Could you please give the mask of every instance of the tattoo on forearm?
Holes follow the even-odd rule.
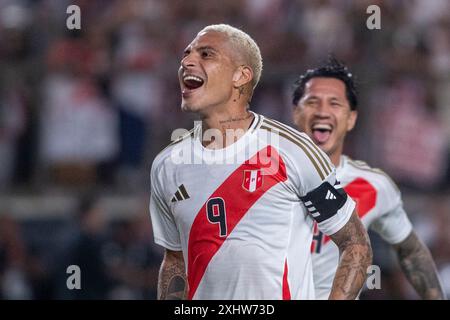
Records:
[[[395,246],[401,267],[405,275],[420,296],[424,299],[445,299],[445,295],[441,286],[433,259],[429,251],[416,235],[415,232],[411,232],[411,234],[401,243]]]
[[[167,259],[166,258],[161,267],[160,272],[158,283],[158,299],[163,300],[180,300],[185,298],[187,294],[187,283],[184,266],[184,262],[175,261]]]
[[[366,271],[368,266],[370,263],[367,257],[367,249],[355,246],[347,249],[343,252],[341,259],[340,264],[335,276],[335,289],[338,291],[341,298],[352,299],[356,298],[366,279],[367,275]]]
[[[341,255],[339,265],[335,275],[332,291],[330,295],[330,299],[355,299],[362,287],[367,276],[366,271],[372,260],[372,254],[370,246],[370,242],[364,229],[361,223],[356,216],[352,216],[347,224],[338,232],[332,236],[333,239],[339,247]]]
[[[167,292],[167,299],[176,299],[176,300],[180,299],[180,300],[184,298],[184,292],[186,284],[185,280],[186,279],[180,276],[174,276],[169,282],[169,286]]]

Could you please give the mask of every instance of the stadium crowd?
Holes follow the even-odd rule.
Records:
[[[184,47],[203,26],[215,23],[227,23],[241,28],[250,34],[260,46],[264,61],[263,75],[251,104],[252,110],[292,125],[290,99],[292,84],[298,75],[333,53],[355,71],[360,100],[359,124],[350,137],[347,153],[383,169],[395,179],[403,192],[406,208],[417,230],[432,251],[447,293],[450,297],[450,119],[450,14],[448,0],[348,1],[262,0],[193,1],[122,0],[0,0],[0,299],[73,299],[151,299],[156,297],[156,280],[162,251],[153,242],[148,214],[149,170],[152,159],[169,141],[175,128],[191,128],[194,119],[181,114],[177,71]],[[373,235],[374,261],[382,270],[382,290],[366,290],[362,299],[412,299],[416,298],[383,242]],[[81,292],[66,289],[66,266],[77,263],[86,274]],[[75,3],[81,8],[81,30],[66,29],[67,7]],[[381,30],[368,30],[366,8],[372,3],[381,7]],[[129,199],[117,209],[113,199]],[[119,213],[112,218],[110,208]]]

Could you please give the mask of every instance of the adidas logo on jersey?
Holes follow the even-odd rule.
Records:
[[[329,189],[326,196],[327,201],[328,200],[332,200],[336,199],[336,197]]]
[[[190,197],[186,190],[183,183],[178,188],[175,194],[171,200],[171,202],[175,202],[185,200],[190,198]]]

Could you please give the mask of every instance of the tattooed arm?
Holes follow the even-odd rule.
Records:
[[[160,270],[159,274],[157,296],[159,300],[179,300],[187,298],[187,292],[188,288],[185,270],[185,265],[182,252],[180,251],[176,251],[166,250]]]
[[[398,244],[394,245],[402,270],[418,294],[424,299],[445,299],[445,295],[441,286],[433,259],[427,247],[421,242],[416,233],[413,230],[405,240]]]
[[[367,269],[372,260],[372,252],[369,239],[366,231],[355,211],[354,211],[346,225],[341,229],[330,237],[336,244],[339,248],[340,254],[340,261],[337,269],[329,298],[331,300],[346,299],[350,300],[356,298],[365,282]]]

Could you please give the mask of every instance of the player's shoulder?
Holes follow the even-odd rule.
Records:
[[[271,118],[263,116],[265,117],[261,117],[261,122],[260,129],[268,131],[273,134],[280,136],[286,139],[293,138],[305,140],[311,140],[304,132],[301,132],[291,126]]]
[[[282,154],[286,155],[292,162],[297,164],[300,167],[309,168],[313,166],[323,180],[333,171],[333,166],[329,158],[311,139],[306,133],[298,131],[290,126],[270,118],[265,117],[262,122],[260,129],[269,132],[277,137],[278,146]]]
[[[382,170],[371,166],[364,161],[360,160],[355,160],[347,156],[344,156],[345,166],[345,172],[354,176],[360,177],[368,181],[379,189],[383,189],[392,190],[399,192],[399,190],[396,184],[388,174]]]
[[[185,143],[191,143],[191,139],[193,138],[195,128],[194,128],[184,133],[174,140],[159,152],[154,159],[152,165],[152,171],[153,171],[166,165],[170,164],[171,159],[174,152],[176,148],[182,148]]]

